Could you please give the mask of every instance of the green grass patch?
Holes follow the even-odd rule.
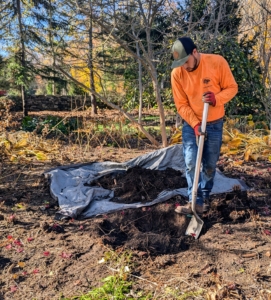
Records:
[[[65,298],[63,297],[59,300],[114,300],[112,299],[121,300],[148,300],[152,299],[152,294],[148,292],[141,290],[137,290],[133,289],[133,283],[127,279],[131,278],[130,271],[133,266],[131,259],[132,259],[132,253],[128,251],[124,251],[124,252],[120,254],[113,251],[109,251],[104,253],[104,255],[100,263],[103,263],[107,265],[112,269],[116,270],[118,274],[111,275],[101,280],[102,285],[98,287],[94,287],[88,292],[79,296],[75,296],[71,298]]]
[[[41,134],[45,129],[46,127],[46,131],[51,131],[56,133],[58,132],[66,135],[79,128],[79,121],[77,118],[73,117],[68,119],[64,119],[59,117],[53,116],[47,116],[46,118],[42,120],[34,117],[28,116],[27,116],[22,119],[22,129],[25,131],[33,132],[34,130],[39,134]]]
[[[148,300],[152,299],[152,295],[148,294],[149,295],[144,296],[142,291],[132,291],[132,282],[124,280],[121,276],[108,276],[102,280],[103,284],[101,287],[94,288],[86,294],[80,296],[76,296],[71,298],[59,298],[62,300],[110,300],[114,299],[119,300],[132,300],[136,299],[141,300]]]

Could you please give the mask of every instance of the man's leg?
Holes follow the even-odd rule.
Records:
[[[216,170],[216,165],[220,155],[220,151],[222,143],[223,121],[223,119],[217,123],[209,125],[207,125],[207,138],[204,144],[204,148],[202,158],[202,168],[200,185],[202,192],[203,199],[205,203],[204,208],[205,211],[208,210],[209,195],[213,187]]]
[[[192,203],[192,191],[194,178],[198,147],[197,147],[195,134],[193,128],[185,122],[184,122],[182,130],[183,153],[184,158],[186,167],[186,176],[188,187],[188,192],[189,202]],[[196,205],[196,210],[200,213],[202,213],[203,200],[202,195],[202,191],[199,185],[197,196]],[[183,207],[178,207],[175,211],[179,213],[192,213],[191,207],[191,203],[187,206]],[[200,183],[200,177],[199,180]]]

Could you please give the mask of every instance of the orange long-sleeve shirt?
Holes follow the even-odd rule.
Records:
[[[203,93],[210,91],[215,94],[216,102],[216,106],[214,107],[210,105],[207,122],[210,122],[222,118],[225,113],[224,104],[230,101],[238,92],[238,86],[234,78],[227,62],[222,56],[213,54],[200,54],[200,62],[198,68],[192,72],[188,72],[182,67],[173,68],[171,75],[171,82],[174,100],[178,112],[183,119],[193,128],[202,120],[202,116],[204,103],[202,101]]]

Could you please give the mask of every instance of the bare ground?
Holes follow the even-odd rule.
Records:
[[[126,210],[81,221],[73,220],[55,221],[54,217],[59,205],[50,197],[49,184],[43,175],[44,171],[52,167],[70,163],[69,159],[43,163],[35,161],[25,164],[12,164],[2,159],[1,166],[0,207],[0,299],[58,299],[86,293],[92,288],[101,285],[101,279],[117,271],[113,269],[110,260],[100,263],[113,251],[121,258],[128,251],[131,255],[129,280],[134,282],[133,290],[142,289],[153,294],[153,299],[178,299],[176,294],[182,292],[200,292],[196,295],[186,299],[270,299],[271,273],[271,163],[266,161],[253,162],[236,165],[233,158],[221,157],[218,166],[226,176],[242,179],[251,189],[247,192],[241,192],[238,187],[233,187],[232,193],[213,195],[210,212],[203,216],[204,226],[199,240],[184,235],[190,219],[175,213],[173,209],[187,201],[183,197],[177,196],[165,202],[148,207]],[[85,160],[90,162],[107,160],[121,162],[153,150],[149,148],[137,150],[131,149],[102,148],[98,147],[91,150]],[[78,150],[73,149],[73,163],[82,162]],[[135,176],[131,186],[137,184],[139,178]]]

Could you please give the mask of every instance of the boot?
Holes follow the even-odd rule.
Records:
[[[193,204],[189,203],[187,205],[183,206],[178,206],[175,210],[176,213],[183,214],[193,214],[191,205]],[[199,214],[199,215],[203,213],[203,206],[202,206],[198,204],[195,205],[195,206],[197,214]]]

